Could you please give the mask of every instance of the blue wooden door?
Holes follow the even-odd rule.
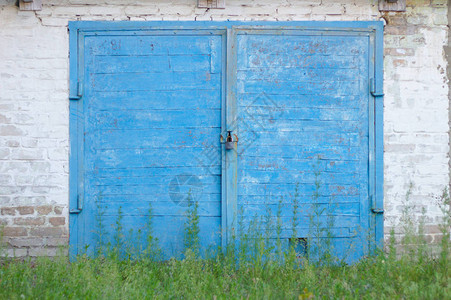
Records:
[[[179,257],[184,250],[184,236],[190,204],[198,203],[200,239],[203,250],[219,247],[221,234],[221,151],[220,147],[222,88],[222,52],[223,36],[213,32],[173,30],[86,35],[80,48],[83,52],[82,67],[84,74],[83,98],[78,102],[84,118],[80,125],[83,136],[79,160],[82,179],[81,191],[83,207],[78,216],[77,246],[89,245],[88,251],[94,251],[95,247],[110,245],[115,246],[119,242],[124,251],[136,252],[144,248],[150,224],[153,234],[166,257]]]
[[[294,242],[314,258],[320,256],[319,247],[327,246],[334,256],[349,262],[368,254],[373,242],[382,243],[382,102],[375,100],[382,95],[381,48],[375,46],[382,43],[381,22],[329,23],[325,22],[251,23],[229,22],[177,22],[135,23],[71,22],[71,71],[70,242],[73,254],[95,251],[96,247],[120,243],[123,249],[135,252],[145,248],[149,227],[166,257],[180,257],[184,250],[185,233],[190,205],[198,202],[201,253],[229,244],[239,231],[238,225],[261,224],[259,229],[272,241],[280,240],[284,249]],[[233,149],[226,149],[224,143],[229,130],[233,141]]]
[[[237,29],[235,33],[236,49],[236,92],[238,149],[237,184],[237,216],[247,224],[263,222],[262,226],[271,232],[269,236],[274,239],[280,238],[285,249],[296,240],[309,255],[317,258],[327,248],[335,257],[349,261],[354,261],[368,252],[370,217],[369,209],[370,173],[370,124],[374,122],[369,87],[370,62],[372,58],[369,34],[349,31],[289,30]],[[279,223],[279,235],[276,230]],[[294,233],[292,224],[296,224]],[[268,227],[268,219],[272,225]]]

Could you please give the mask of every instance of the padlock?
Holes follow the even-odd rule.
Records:
[[[234,149],[234,143],[231,135],[231,131],[228,131],[228,133],[225,144],[225,148],[226,150],[230,150]]]

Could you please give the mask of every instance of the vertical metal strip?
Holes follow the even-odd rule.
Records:
[[[69,212],[72,211],[77,210],[78,205],[79,181],[79,166],[78,157],[79,153],[78,136],[80,112],[79,108],[80,104],[78,96],[78,55],[79,48],[78,43],[78,36],[79,30],[73,23],[69,23],[69,31],[70,71],[70,83],[69,100],[70,98],[69,109],[70,116],[69,125],[70,150],[69,165]],[[78,236],[78,215],[74,214],[69,214],[69,242],[70,248],[69,253],[72,260],[78,253],[78,247],[79,243]]]
[[[226,108],[226,124],[227,130],[235,130],[237,127],[237,114],[236,91],[237,50],[236,47],[236,31],[232,28],[227,28],[227,65],[226,69],[227,75],[227,85]],[[226,199],[227,211],[226,215],[227,221],[227,239],[229,242],[236,232],[237,206],[237,149],[226,150],[225,161],[226,193]]]
[[[375,30],[375,87],[376,91],[380,96],[375,99],[375,197],[374,201],[377,208],[383,208],[383,184],[384,180],[383,159],[384,148],[383,139],[383,80],[383,22],[379,22],[374,26]],[[383,214],[379,213],[375,216],[375,235],[376,247],[383,248],[384,232],[384,218]]]
[[[365,211],[361,212],[369,215],[369,232],[365,238],[368,239],[367,243],[369,247],[367,250],[372,252],[374,248],[374,242],[375,218],[372,210],[375,206],[375,156],[375,99],[372,92],[372,87],[374,80],[374,54],[375,56],[374,48],[375,42],[374,33],[369,33],[368,50],[368,72],[367,76],[368,80],[367,96],[368,100],[368,152],[369,156],[368,167],[368,204]],[[365,253],[366,256],[369,253]]]
[[[226,118],[227,96],[228,93],[227,88],[227,72],[226,65],[228,60],[227,59],[228,36],[226,30],[222,37],[221,62],[221,72],[222,76],[221,81],[222,85],[221,92],[221,133],[223,137],[227,129],[226,124]],[[223,145],[221,144],[221,187],[221,244],[223,249],[225,250],[227,246],[227,198],[226,194],[227,190],[226,169],[226,152]]]

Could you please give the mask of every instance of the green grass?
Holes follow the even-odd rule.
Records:
[[[114,299],[171,298],[275,298],[302,299],[311,297],[340,298],[366,298],[370,299],[391,298],[424,299],[449,299],[451,295],[450,260],[444,261],[440,259],[422,258],[421,262],[416,258],[405,256],[397,259],[383,254],[378,256],[365,259],[359,263],[351,266],[329,266],[317,267],[304,262],[300,268],[268,262],[262,267],[253,267],[250,263],[239,267],[225,257],[209,260],[199,260],[192,258],[177,261],[155,262],[144,259],[134,261],[99,258],[95,259],[79,258],[76,262],[70,263],[63,257],[55,259],[42,258],[35,261],[3,261],[0,267],[0,299],[59,299],[63,298]]]
[[[400,229],[405,237],[397,242],[393,230],[387,252],[379,252],[353,265],[346,265],[333,257],[333,250],[327,242],[317,244],[313,251],[321,254],[316,261],[295,258],[294,246],[281,254],[281,245],[268,246],[266,234],[272,226],[276,233],[281,231],[280,216],[280,205],[277,214],[277,222],[272,225],[269,218],[264,222],[268,228],[260,228],[258,222],[251,222],[249,230],[245,231],[242,220],[238,221],[240,248],[229,248],[226,255],[218,255],[211,259],[199,259],[199,228],[197,210],[197,203],[193,202],[188,211],[185,227],[185,260],[157,261],[161,254],[158,244],[149,226],[146,248],[137,259],[115,247],[123,244],[122,213],[119,209],[116,225],[115,245],[104,246],[100,240],[96,258],[81,256],[71,263],[64,257],[18,260],[7,258],[0,260],[0,299],[141,299],[146,298],[227,299],[231,298],[248,299],[299,299],[322,298],[371,299],[451,299],[451,258],[450,236],[451,220],[449,195],[446,189],[438,202],[443,213],[441,228],[443,238],[435,255],[426,243],[424,233],[424,217],[418,222],[413,219],[407,196]],[[297,191],[293,200],[293,229],[297,223]],[[317,230],[327,230],[313,221],[324,212],[320,211],[312,214],[311,222]],[[404,253],[397,252],[397,245],[403,246]],[[0,229],[0,254],[2,249]],[[297,237],[295,229],[292,237]],[[153,215],[150,207],[149,216]]]

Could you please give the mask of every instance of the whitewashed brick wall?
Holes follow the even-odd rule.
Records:
[[[423,206],[426,211],[429,240],[434,240],[440,215],[434,196],[440,194],[443,188],[449,184],[449,134],[447,65],[443,48],[447,43],[447,0],[408,0],[407,12],[379,14],[376,0],[226,0],[226,9],[197,9],[195,0],[128,0],[43,0],[43,10],[35,12],[22,12],[9,0],[0,0],[0,225],[4,226],[5,240],[8,244],[8,255],[24,256],[55,255],[57,246],[68,244],[68,178],[69,120],[68,113],[69,51],[67,25],[69,20],[268,20],[276,21],[305,20],[378,20],[382,15],[388,21],[385,37],[385,106],[384,113],[385,175],[384,188],[387,231],[398,223],[404,198],[412,183],[410,201],[417,206],[416,212],[418,217]]]

